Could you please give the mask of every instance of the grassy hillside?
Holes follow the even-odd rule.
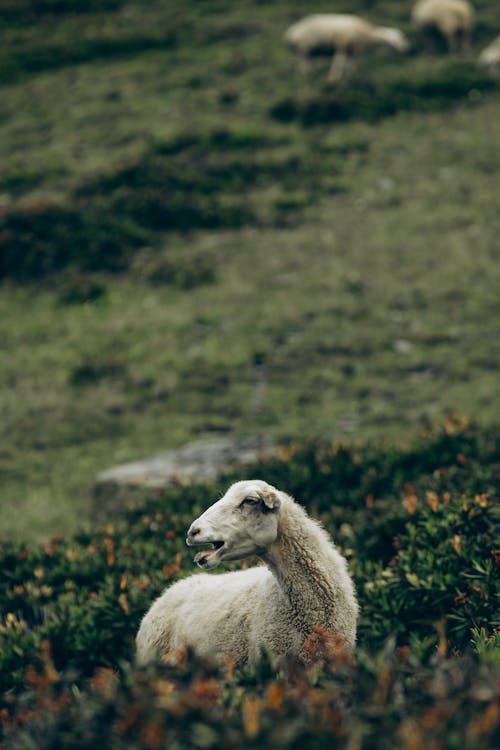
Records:
[[[0,3],[1,64],[0,169],[0,337],[2,341],[0,463],[4,503],[18,512],[4,515],[1,535],[42,538],[53,531],[73,530],[89,519],[89,492],[98,470],[215,431],[286,436],[388,437],[399,440],[455,410],[489,424],[497,422],[499,339],[498,199],[499,111],[498,83],[476,68],[475,55],[498,31],[494,2],[479,1],[473,58],[461,60],[429,52],[409,24],[410,2],[352,2],[341,7],[402,28],[412,37],[412,53],[397,59],[381,52],[363,58],[354,79],[334,91],[324,86],[328,60],[317,58],[304,76],[281,40],[285,27],[304,12],[301,3],[153,2],[4,2]]]

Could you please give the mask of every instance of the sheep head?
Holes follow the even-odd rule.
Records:
[[[397,52],[406,53],[410,48],[410,44],[408,39],[403,32],[396,28],[388,27],[377,27],[376,31],[381,43],[385,44]]]
[[[210,507],[192,523],[188,531],[186,542],[188,546],[210,545],[209,549],[198,552],[194,559],[198,566],[205,569],[214,568],[222,562],[240,559],[253,555],[262,554],[266,548],[276,540],[278,531],[278,513],[281,502],[279,491],[261,480],[239,481],[230,487],[224,496]]]

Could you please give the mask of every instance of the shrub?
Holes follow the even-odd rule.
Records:
[[[214,485],[175,487],[133,500],[112,525],[68,539],[55,538],[39,548],[6,542],[0,560],[0,670],[3,692],[0,714],[4,728],[4,748],[98,747],[281,747],[314,748],[332,743],[341,748],[490,747],[499,724],[499,687],[495,680],[498,577],[494,572],[499,560],[495,519],[500,461],[498,430],[482,431],[452,419],[445,428],[402,449],[385,446],[349,446],[320,442],[281,446],[276,457],[264,459],[250,471],[291,492],[325,523],[349,561],[357,583],[362,612],[356,662],[341,656],[333,637],[319,628],[307,642],[314,664],[306,669],[286,659],[276,669],[271,659],[233,673],[183,654],[181,660],[139,672],[132,667],[133,639],[143,612],[166,584],[193,571],[184,543],[185,528],[218,493],[220,486],[237,478],[229,473]]]
[[[265,748],[363,747],[388,750],[431,747],[488,750],[494,746],[498,720],[498,691],[492,666],[476,664],[472,658],[447,659],[437,656],[423,667],[411,651],[401,652],[391,646],[372,657],[362,652],[356,664],[330,658],[327,638],[316,632],[313,646],[318,660],[307,670],[297,665],[276,673],[265,660],[257,668],[230,674],[188,655],[175,665],[160,665],[155,670],[136,672],[127,668],[120,676],[113,670],[99,669],[80,689],[69,675],[58,675],[47,652],[41,671],[28,673],[28,688],[18,714],[3,713],[6,746],[10,748],[124,748]]]

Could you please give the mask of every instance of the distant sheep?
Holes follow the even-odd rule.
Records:
[[[496,39],[481,52],[479,56],[479,64],[487,70],[488,72],[496,74],[500,73],[500,34]]]
[[[201,656],[225,655],[238,664],[255,661],[266,650],[277,656],[292,654],[307,660],[302,650],[304,642],[317,625],[340,636],[347,650],[352,651],[355,644],[358,609],[353,584],[349,576],[345,559],[337,551],[328,535],[291,497],[260,480],[238,482],[230,487],[223,498],[206,510],[190,527],[186,541],[189,546],[204,545],[205,549],[197,553],[194,561],[204,570],[213,569],[222,562],[258,555],[266,565],[218,575],[197,574],[184,579],[169,587],[153,604],[142,620],[136,639],[138,663],[144,664],[170,651],[190,647]]]
[[[409,43],[406,37],[399,29],[376,26],[358,16],[345,14],[316,14],[305,17],[290,27],[285,34],[285,40],[304,62],[312,54],[319,52],[333,52],[333,57],[327,80],[334,83],[339,81],[354,64],[354,59],[365,51],[382,45],[401,53],[409,50]]]
[[[474,22],[474,11],[468,0],[419,0],[413,8],[412,13],[412,22],[423,31],[436,33],[446,41],[448,52],[469,52],[471,47],[471,35]]]

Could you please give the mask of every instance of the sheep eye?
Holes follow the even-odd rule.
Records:
[[[244,498],[241,504],[242,505],[247,505],[254,506],[259,502],[257,498],[249,497],[245,497],[247,498]]]

